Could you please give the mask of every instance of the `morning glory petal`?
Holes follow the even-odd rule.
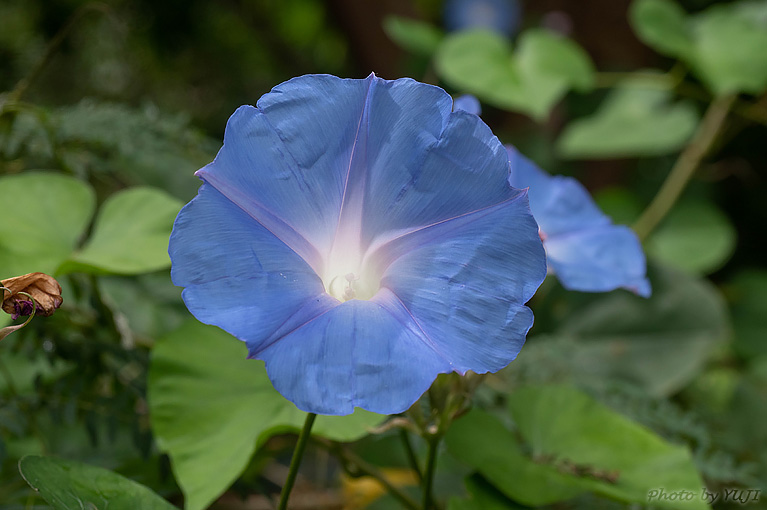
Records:
[[[520,193],[514,198],[495,206],[450,220],[394,241],[379,250],[395,257],[403,252],[387,269],[381,283],[391,294],[377,295],[374,300],[386,299],[388,307],[412,318],[434,346],[451,364],[454,370],[462,374],[469,370],[479,373],[494,372],[509,364],[518,354],[533,320],[532,312],[524,305],[532,296],[546,275],[545,259],[536,223],[530,216],[525,193]]]
[[[649,282],[646,277],[646,261],[640,244],[634,232],[626,226],[608,225],[551,237],[546,240],[546,249],[549,263],[565,288],[582,291],[599,292],[608,291],[621,287],[626,288],[644,297],[649,297],[651,292]]]
[[[455,112],[456,111],[462,110],[475,115],[481,115],[481,105],[479,101],[476,97],[472,95],[466,94],[467,95],[462,95],[455,99],[453,108]]]
[[[498,371],[516,356],[533,319],[525,304],[545,276],[545,261],[537,224],[531,217],[525,193],[508,185],[509,163],[505,149],[477,115],[453,110],[453,101],[444,90],[407,79],[385,81],[372,75],[364,80],[346,80],[320,75],[297,78],[278,86],[258,101],[257,108],[242,107],[228,121],[223,147],[213,162],[197,173],[205,181],[197,197],[179,213],[170,242],[173,282],[186,288],[183,295],[188,308],[203,322],[218,325],[247,343],[250,357],[264,360],[272,383],[284,396],[306,411],[327,414],[348,414],[356,407],[387,414],[403,412],[426,390],[439,372]]]
[[[584,187],[573,178],[548,175],[513,147],[507,146],[511,169],[509,181],[513,186],[529,186],[530,207],[540,227],[549,266],[566,289],[598,293],[623,287],[647,298],[651,294],[650,284],[646,277],[646,262],[642,247],[635,233],[627,227],[613,225],[609,217],[603,214]]]
[[[372,301],[352,300],[336,307],[306,323],[263,351],[260,357],[265,361],[268,374],[276,389],[303,410],[322,414],[339,415],[349,414],[357,407],[384,414],[404,412],[428,389],[437,374],[451,371],[451,366],[422,338],[422,334],[410,321],[404,322],[380,304]]]
[[[204,183],[197,196],[183,208],[176,220],[170,242],[169,252],[173,262],[171,276],[175,285],[185,287],[182,296],[189,310],[202,322],[219,326],[246,342],[252,351],[258,348],[300,309],[309,305],[319,306],[314,315],[339,303],[325,293],[321,280],[305,261],[245,212],[210,185]]]
[[[511,166],[509,183],[516,188],[529,188],[530,206],[543,234],[549,236],[578,229],[611,224],[610,218],[603,214],[584,187],[574,178],[559,176],[551,176],[542,171],[530,160],[521,154],[516,148],[506,145]]]
[[[439,112],[444,119],[443,130],[433,139],[429,133],[418,132],[419,120],[428,111],[434,112],[436,108],[416,105],[402,111],[404,125],[397,130],[396,146],[406,146],[409,151],[396,151],[387,146],[391,130],[385,121],[376,124],[369,134],[369,180],[364,211],[365,232],[369,237],[380,236],[378,240],[393,235],[397,235],[507,200],[517,193],[512,187],[500,185],[508,179],[509,165],[506,151],[484,122],[477,116],[461,111],[450,113],[449,96],[440,91],[447,101],[439,104]]]
[[[256,108],[244,106],[237,110],[227,124],[223,146],[213,163],[198,171],[198,175],[244,209],[306,260],[317,272],[321,272],[322,258],[330,248],[340,211],[347,172],[355,150],[369,87],[376,78],[372,76],[366,80],[345,80],[332,76],[318,75],[297,78],[281,84],[260,99]]]

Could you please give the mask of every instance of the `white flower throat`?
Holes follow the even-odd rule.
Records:
[[[352,229],[346,229],[338,232],[325,265],[325,273],[322,279],[326,292],[335,298],[344,301],[355,299],[367,300],[373,297],[380,287],[380,276],[369,264],[363,263],[364,258],[361,248],[360,236]]]

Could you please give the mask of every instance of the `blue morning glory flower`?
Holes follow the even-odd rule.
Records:
[[[323,414],[346,415],[358,406],[382,414],[401,413],[420,397],[439,373],[499,371],[516,357],[532,324],[532,311],[525,306],[546,275],[545,255],[525,192],[508,186],[509,163],[505,149],[478,116],[452,110],[453,102],[443,90],[408,79],[386,81],[372,75],[363,81],[311,74],[287,81],[259,99],[257,107],[241,106],[228,121],[223,146],[214,161],[197,172],[203,183],[196,197],[178,214],[170,241],[173,282],[183,290],[185,304],[200,321],[220,327],[246,343],[251,357],[264,360],[273,386],[302,410]]]
[[[528,188],[531,209],[540,227],[540,234],[545,246],[549,267],[565,288],[578,291],[599,292],[623,288],[645,297],[651,294],[650,284],[646,276],[646,261],[641,245],[635,233],[628,227],[614,224],[596,205],[586,189],[574,178],[548,175],[512,146],[507,146],[511,169],[509,182],[513,187]]]
[[[462,110],[469,113],[476,115],[481,115],[481,105],[478,99],[472,95],[466,94],[460,96],[455,99],[454,104],[454,111]]]
[[[449,31],[456,31],[470,29],[483,29],[492,30],[507,36],[512,36],[517,30],[521,21],[522,9],[518,0],[446,0],[443,9],[445,28]]]

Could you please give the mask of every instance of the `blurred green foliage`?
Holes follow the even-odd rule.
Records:
[[[273,497],[283,479],[273,471],[286,463],[302,414],[270,388],[261,363],[246,360],[244,347],[218,330],[195,323],[170,280],[167,240],[175,213],[195,194],[199,182],[192,173],[214,158],[228,114],[291,76],[317,72],[359,77],[376,70],[362,55],[381,55],[375,65],[390,66],[456,93],[473,93],[484,103],[484,118],[504,142],[513,143],[551,172],[576,175],[595,191],[599,203],[617,222],[635,223],[678,159],[704,158],[679,198],[645,241],[654,293],[648,301],[623,291],[594,295],[567,292],[549,278],[532,302],[537,322],[518,360],[475,390],[472,410],[456,419],[442,448],[435,483],[438,500],[451,510],[543,508],[570,509],[655,508],[646,495],[659,487],[695,490],[767,489],[767,270],[762,250],[767,232],[764,140],[767,133],[767,1],[636,0],[620,16],[644,44],[638,57],[615,63],[597,55],[616,42],[604,37],[598,46],[586,44],[585,30],[608,30],[599,23],[569,35],[552,29],[551,19],[577,18],[578,4],[553,13],[530,1],[516,39],[477,30],[446,34],[442,28],[440,0],[423,0],[403,5],[314,0],[164,1],[4,0],[0,6],[0,279],[38,270],[56,275],[64,289],[64,305],[53,317],[40,318],[0,343],[0,508],[80,508],[87,503],[138,508],[170,507],[135,480],[179,506],[204,508],[224,492],[219,508],[245,508],[245,496]],[[384,418],[359,412],[352,417],[318,420],[307,476],[319,492],[337,495],[340,472],[346,486],[379,468],[412,471],[397,420],[373,430]],[[732,100],[721,134],[697,156],[690,150],[711,103]],[[370,20],[402,50],[400,54],[376,45],[375,33],[354,28]],[[372,509],[401,508],[401,499],[370,497]],[[423,460],[428,442],[412,433],[413,454]],[[438,402],[437,389],[416,408],[430,424],[429,397]],[[719,499],[716,509],[742,507]],[[623,4],[603,3],[604,10],[623,10]],[[766,496],[746,507],[767,508]],[[700,498],[681,508],[705,507]]]

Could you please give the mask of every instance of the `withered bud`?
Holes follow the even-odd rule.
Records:
[[[3,290],[2,310],[11,315],[14,320],[20,316],[28,316],[35,308],[35,315],[48,316],[52,315],[63,302],[61,295],[62,290],[60,284],[52,277],[42,272],[36,272],[7,279],[0,282],[7,290]],[[34,299],[35,305],[31,302],[30,297]]]

